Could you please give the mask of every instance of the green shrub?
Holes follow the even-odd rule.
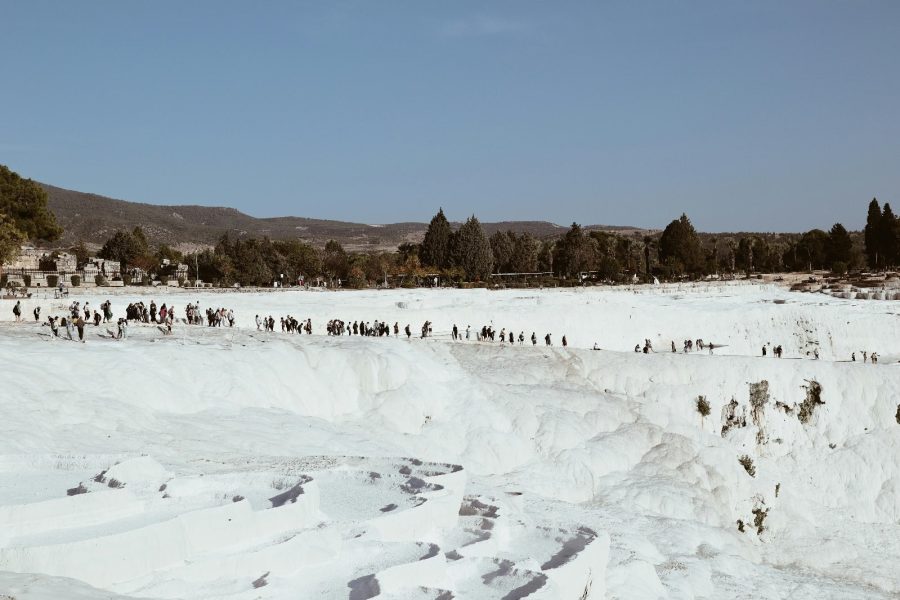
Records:
[[[703,397],[701,394],[697,399],[696,404],[696,408],[698,413],[704,418],[708,416],[711,411],[710,406],[704,395]]]
[[[31,287],[32,279],[30,274],[24,274],[23,277],[24,286],[27,287]]]
[[[822,387],[816,380],[809,380],[809,385],[804,387],[806,390],[806,398],[799,404],[798,418],[802,424],[806,424],[810,421],[817,406],[826,403],[821,399]]]
[[[79,287],[81,283],[81,277],[78,275],[72,275],[70,279],[71,285],[74,287]]]
[[[107,285],[107,281],[105,277],[101,274],[97,274],[95,277],[95,285],[100,287],[105,286]]]
[[[751,458],[747,455],[743,455],[738,459],[740,463],[751,477],[755,477],[756,471],[755,467]]]
[[[58,275],[49,275],[46,277],[47,285],[49,288],[53,288],[57,287],[59,282],[59,278]]]
[[[758,535],[762,533],[765,529],[764,522],[767,516],[769,509],[763,510],[760,508],[755,508],[752,512],[754,515],[754,525],[757,529]]]

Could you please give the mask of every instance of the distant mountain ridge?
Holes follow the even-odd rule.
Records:
[[[269,218],[252,217],[233,208],[190,205],[158,205],[133,202],[41,184],[48,194],[48,205],[65,231],[60,246],[73,245],[80,240],[92,246],[101,245],[118,230],[129,230],[138,224],[143,228],[151,244],[167,244],[184,248],[213,245],[225,231],[237,237],[268,237],[272,239],[297,239],[321,247],[330,239],[338,240],[347,250],[391,250],[405,242],[421,242],[428,223],[410,222],[375,225],[289,216]],[[504,221],[482,224],[487,234],[500,230],[512,230],[518,233],[527,232],[538,238],[557,236],[565,232],[567,227],[543,221]],[[635,227],[592,225],[585,229],[617,231],[628,233],[646,231]]]

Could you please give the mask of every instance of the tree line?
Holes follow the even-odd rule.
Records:
[[[139,226],[130,232],[116,232],[101,249],[99,256],[121,261],[123,272],[134,266],[163,277],[181,260],[189,265],[189,278],[225,285],[269,286],[274,282],[293,284],[300,278],[323,280],[349,287],[363,287],[376,283],[417,286],[424,277],[440,276],[444,281],[485,283],[499,273],[537,280],[551,278],[574,283],[587,278],[609,282],[686,279],[726,273],[767,273],[825,270],[838,274],[870,268],[885,269],[900,263],[900,222],[887,203],[882,210],[876,199],[869,205],[869,219],[863,234],[851,233],[839,222],[826,231],[816,228],[801,234],[699,234],[685,213],[670,222],[661,233],[634,235],[585,229],[575,222],[561,237],[540,240],[528,234],[501,230],[488,237],[474,214],[455,230],[441,208],[429,223],[422,243],[402,243],[395,252],[348,252],[333,239],[321,249],[301,241],[234,237],[224,233],[215,246],[186,256],[163,244],[153,251]],[[162,259],[169,259],[171,266],[162,267]],[[77,255],[87,250],[75,248]]]
[[[587,277],[615,282],[637,277],[645,281],[654,278],[693,278],[725,273],[772,273],[798,271],[827,270],[840,275],[866,269],[882,270],[900,265],[900,222],[887,203],[882,210],[874,198],[869,206],[869,214],[864,235],[852,234],[839,222],[826,231],[813,229],[801,234],[699,234],[686,214],[674,219],[659,234],[627,235],[605,231],[587,231],[574,222],[565,234],[555,239],[537,240],[526,234],[498,231],[487,239],[474,215],[457,231],[453,231],[442,210],[433,217],[418,250],[423,265],[446,273],[460,268],[468,280],[486,279],[491,273],[526,274],[540,272],[571,281]]]
[[[605,231],[587,231],[575,222],[562,236],[543,239],[506,230],[487,236],[475,215],[454,229],[441,208],[430,221],[422,243],[402,243],[395,252],[349,253],[333,239],[321,249],[298,240],[232,237],[225,233],[214,247],[186,255],[164,244],[153,248],[141,228],[115,232],[98,252],[99,257],[120,261],[124,276],[134,267],[163,278],[173,275],[178,261],[189,265],[189,278],[220,284],[267,285],[280,281],[293,284],[299,277],[339,280],[345,285],[359,287],[380,281],[416,285],[422,277],[437,275],[454,282],[488,282],[492,274],[503,273],[577,281],[583,276],[610,281],[638,278],[645,280],[701,277],[710,274],[829,270],[837,274],[868,269],[880,271],[900,266],[900,221],[889,204],[870,201],[864,231],[851,233],[838,222],[827,231],[816,228],[801,234],[699,234],[685,214],[671,221],[661,233],[629,235]],[[37,184],[0,165],[0,263],[15,257],[20,244],[29,241],[57,241],[63,232],[47,205],[47,193]],[[91,255],[81,242],[71,249],[81,268]]]

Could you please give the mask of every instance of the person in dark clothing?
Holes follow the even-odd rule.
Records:
[[[36,322],[40,322],[40,312],[41,310],[40,306],[39,306],[34,309],[33,314]]]
[[[562,340],[561,339],[563,348],[564,347],[567,347],[567,340],[565,335],[563,335]]]
[[[533,332],[531,336],[531,339],[533,346],[536,346],[537,340],[535,332]]]
[[[410,326],[408,323],[405,328],[405,332],[407,336],[408,339],[412,338],[411,337],[411,331]]]
[[[547,346],[551,346],[552,345],[551,341],[551,337],[549,333],[545,335],[545,343]]]
[[[80,315],[75,319],[75,327],[77,328],[79,339],[80,341],[84,342],[84,332],[85,322]]]

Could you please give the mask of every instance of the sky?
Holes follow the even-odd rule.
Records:
[[[900,204],[900,2],[871,0],[575,1],[411,1],[167,2],[0,0],[0,162],[27,177],[67,188],[140,202],[229,206],[259,217],[288,215],[377,223],[427,220],[442,206],[450,219],[527,220],[661,227],[685,211],[701,231],[797,231],[839,223],[860,229],[871,197]]]

